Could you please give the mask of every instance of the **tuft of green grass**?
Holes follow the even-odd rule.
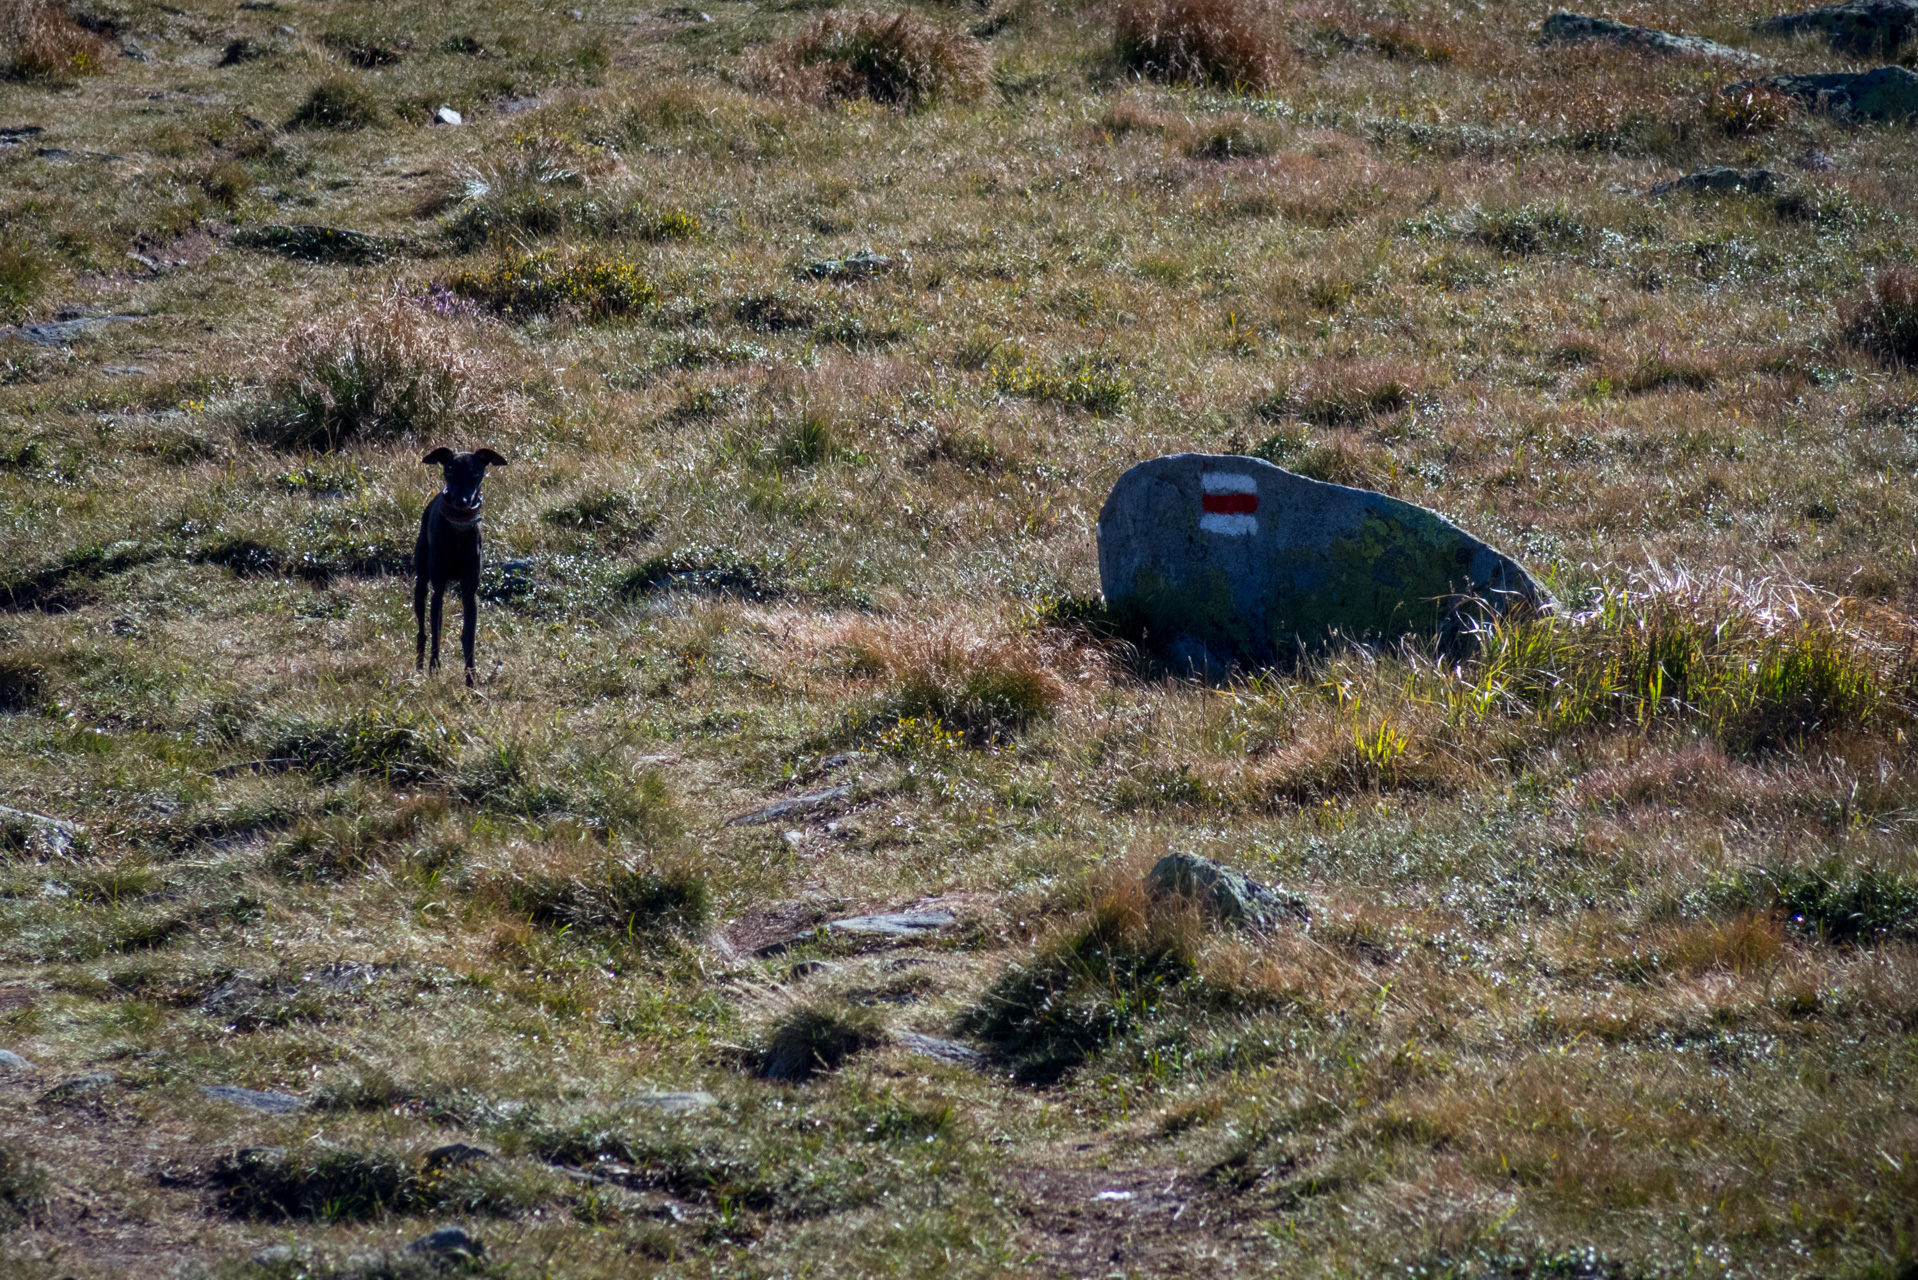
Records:
[[[796,1009],[781,1019],[773,1029],[760,1066],[761,1077],[791,1083],[803,1083],[818,1074],[836,1071],[854,1054],[884,1041],[884,1027],[877,1013],[869,1008],[832,1003],[814,1003]]]
[[[396,1214],[455,1213],[504,1215],[520,1213],[552,1197],[543,1180],[513,1173],[490,1159],[443,1165],[386,1151],[309,1147],[294,1151],[278,1148],[248,1148],[214,1162],[208,1171],[209,1181],[219,1189],[222,1208],[238,1218],[271,1221],[355,1222]]]
[[[52,265],[18,229],[0,233],[0,319],[16,319],[26,313],[42,295],[52,271]]]
[[[39,703],[46,689],[46,671],[42,664],[31,656],[16,650],[0,655],[0,713],[23,713],[33,710]]]
[[[508,317],[528,318],[541,315],[596,321],[627,316],[656,305],[660,296],[637,262],[622,255],[589,248],[567,250],[507,251],[489,267],[460,272],[448,282],[452,292]]]
[[[710,920],[714,901],[706,878],[679,862],[649,863],[608,855],[593,860],[571,872],[511,864],[482,879],[483,896],[507,912],[534,923],[613,940],[634,940],[645,936],[698,933]]]
[[[1909,722],[1910,653],[1848,625],[1841,611],[1776,613],[1684,582],[1656,585],[1650,590],[1610,589],[1582,616],[1525,619],[1497,624],[1487,632],[1476,678],[1479,687],[1528,702],[1545,724],[1559,731],[1587,726],[1688,722],[1702,727],[1734,752],[1748,755],[1791,748],[1843,733]]]
[[[1123,409],[1135,391],[1133,381],[1108,357],[1083,353],[1050,366],[1024,362],[993,364],[988,371],[994,388],[1002,393],[1074,407],[1099,415],[1113,415]]]
[[[305,718],[291,722],[272,739],[267,749],[270,760],[292,762],[322,778],[358,775],[381,779],[396,785],[416,783],[438,776],[450,764],[451,754],[448,728],[440,722],[369,704],[339,717]]]
[[[385,110],[376,94],[352,75],[342,74],[325,79],[314,87],[288,120],[287,127],[352,131],[377,127],[385,121]]]
[[[1030,1083],[1053,1083],[1086,1060],[1093,1052],[1155,1015],[1168,993],[1196,973],[1197,959],[1191,915],[1156,908],[1135,881],[1108,890],[1029,958],[1008,968],[961,1019],[962,1031],[992,1044],[998,1054],[1011,1062],[1018,1077]]]
[[[0,1145],[0,1233],[32,1221],[47,1205],[50,1184],[45,1169],[9,1143]]]

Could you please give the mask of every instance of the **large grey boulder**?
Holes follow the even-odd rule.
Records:
[[[1833,4],[1798,13],[1779,15],[1754,24],[1755,31],[1772,35],[1822,34],[1834,49],[1851,54],[1891,56],[1918,33],[1918,0],[1858,0],[1852,3]]]
[[[1179,896],[1195,902],[1206,916],[1253,931],[1268,931],[1286,923],[1304,923],[1310,916],[1302,900],[1293,895],[1273,891],[1239,871],[1197,855],[1176,852],[1160,859],[1146,875],[1147,891],[1156,897]]]
[[[1785,93],[1814,110],[1827,112],[1840,119],[1856,119],[1885,122],[1909,119],[1918,116],[1918,74],[1902,66],[1885,66],[1869,72],[1774,76],[1732,84],[1722,92],[1733,96],[1761,86]]]
[[[1656,29],[1632,25],[1605,18],[1559,11],[1546,19],[1541,29],[1541,41],[1547,43],[1605,41],[1664,55],[1712,58],[1755,66],[1768,64],[1768,58],[1700,37],[1675,34]]]
[[[1418,633],[1448,639],[1482,618],[1549,606],[1549,597],[1517,563],[1429,510],[1377,493],[1308,479],[1253,457],[1180,453],[1142,463],[1122,474],[1103,506],[1098,523],[1099,571],[1108,608],[1144,632],[1147,642],[1205,673],[1245,665],[1270,665],[1332,640],[1387,641]]]

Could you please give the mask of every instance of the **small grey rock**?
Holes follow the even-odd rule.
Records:
[[[441,106],[436,111],[434,117],[435,122],[445,125],[458,126],[463,124],[463,115],[449,106]]]
[[[124,42],[121,51],[123,56],[128,59],[139,62],[151,62],[154,56],[136,42],[129,40]]]
[[[897,261],[892,257],[866,250],[843,258],[818,261],[807,264],[802,273],[814,279],[823,279],[842,283],[864,279],[887,273],[894,269]]]
[[[1725,166],[1713,166],[1655,186],[1648,190],[1648,195],[1658,195],[1673,191],[1701,194],[1734,193],[1768,193],[1777,185],[1777,173],[1761,168],[1741,170]]]
[[[1190,853],[1174,853],[1161,858],[1146,876],[1147,890],[1155,896],[1175,895],[1194,900],[1207,915],[1239,927],[1267,932],[1287,922],[1303,922],[1310,918],[1301,898],[1265,887],[1239,871]]]
[[[981,1071],[986,1069],[989,1061],[984,1053],[960,1043],[913,1032],[898,1032],[894,1036],[896,1043],[912,1052],[949,1064]]]
[[[406,1245],[407,1253],[430,1255],[446,1259],[465,1259],[476,1260],[484,1256],[484,1247],[477,1237],[456,1225],[440,1228]]]
[[[1901,66],[1885,66],[1869,72],[1810,75],[1781,75],[1739,82],[1726,87],[1722,92],[1730,97],[1760,86],[1769,87],[1794,98],[1811,110],[1830,113],[1835,118],[1887,122],[1918,118],[1918,73]]]
[[[726,825],[758,825],[789,814],[813,810],[850,797],[853,789],[849,786],[840,786],[777,801],[758,809],[729,819]]]
[[[112,1086],[116,1082],[111,1074],[97,1073],[75,1077],[61,1082],[46,1090],[40,1097],[41,1103],[58,1104],[73,1103],[98,1095]]]
[[[10,1050],[0,1049],[0,1069],[4,1069],[10,1072],[18,1072],[31,1071],[35,1069],[34,1064],[22,1056]]]
[[[305,1105],[304,1100],[294,1095],[275,1090],[257,1090],[231,1085],[202,1086],[202,1092],[210,1099],[270,1114],[289,1114],[300,1111]]]
[[[104,316],[88,316],[30,324],[9,328],[0,328],[0,337],[12,336],[35,345],[50,347],[66,346],[98,327],[110,324],[135,322],[147,317],[128,315],[108,315]]]
[[[714,1105],[716,1101],[715,1096],[703,1091],[643,1091],[627,1096],[624,1100],[625,1104],[668,1114],[689,1114],[704,1110]]]
[[[953,912],[945,910],[887,913],[848,917],[827,922],[823,927],[830,933],[857,934],[898,937],[915,937],[928,936],[951,926],[957,920]]]
[[[1541,41],[1549,43],[1604,41],[1666,55],[1704,57],[1756,66],[1768,64],[1770,59],[1699,37],[1674,34],[1651,28],[1630,25],[1605,18],[1559,11],[1546,19],[1541,29]]]
[[[272,1267],[290,1263],[294,1257],[294,1250],[292,1246],[283,1244],[264,1248],[252,1255],[251,1261],[258,1265]]]

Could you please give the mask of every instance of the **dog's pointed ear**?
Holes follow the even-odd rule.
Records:
[[[474,459],[489,466],[507,466],[507,460],[498,453],[489,448],[480,448],[473,452]]]
[[[452,451],[444,447],[437,447],[422,458],[423,465],[443,465],[454,460],[455,456]]]

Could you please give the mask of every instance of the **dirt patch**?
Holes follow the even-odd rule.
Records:
[[[1249,1265],[1270,1258],[1259,1226],[1244,1217],[1244,1206],[1199,1183],[1191,1171],[1159,1166],[1130,1169],[1030,1168],[1005,1170],[1005,1185],[1023,1188],[1030,1199],[1019,1211],[1028,1221],[1021,1242],[1041,1262],[1035,1273],[1099,1278],[1113,1272],[1164,1275],[1227,1275],[1242,1262]]]

